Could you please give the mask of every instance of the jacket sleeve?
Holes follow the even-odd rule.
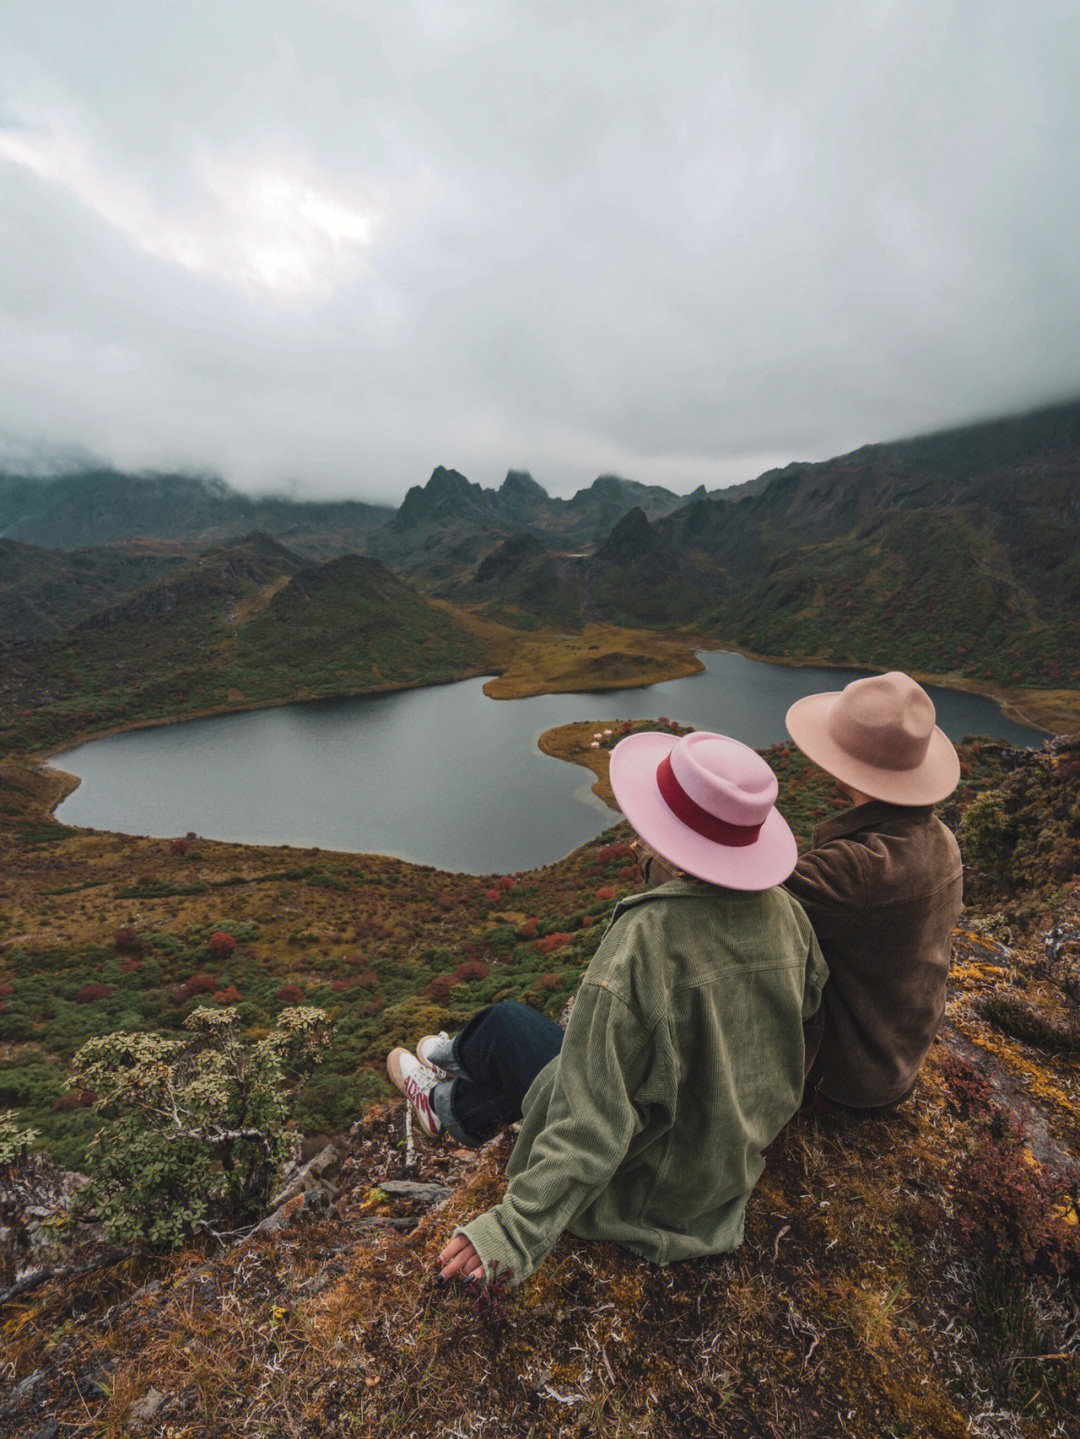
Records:
[[[861,846],[836,838],[801,855],[794,871],[784,883],[784,889],[803,906],[823,953],[830,954],[833,935],[845,933],[856,919],[865,889],[866,877],[861,859]]]
[[[585,982],[580,990],[556,1066],[545,1114],[529,1114],[518,1143],[526,1139],[526,1127],[537,1126],[524,1167],[515,1172],[512,1155],[508,1188],[501,1204],[456,1231],[466,1235],[482,1260],[487,1281],[505,1274],[514,1285],[529,1275],[546,1256],[567,1224],[605,1189],[644,1122],[632,1100],[648,1067],[651,1037],[630,1005],[601,984]]]
[[[810,929],[802,1010],[804,1049],[804,1077],[808,1076],[820,1049],[824,1033],[824,1008],[822,1004],[822,992],[829,975],[815,933]]]

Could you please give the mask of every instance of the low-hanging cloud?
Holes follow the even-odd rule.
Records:
[[[770,466],[1078,393],[1080,111],[1072,83],[1080,20],[1074,4],[827,3],[582,5],[520,0],[218,4],[16,0],[6,7],[0,71],[0,430],[20,453],[87,451],[126,468],[181,466],[215,471],[242,487],[396,500],[440,462],[491,485],[510,467],[527,467],[554,493],[568,493],[604,470],[679,489],[744,480]]]

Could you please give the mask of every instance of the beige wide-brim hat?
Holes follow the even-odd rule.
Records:
[[[929,696],[912,678],[898,671],[852,681],[841,691],[810,695],[794,703],[787,712],[786,728],[797,746],[810,760],[840,780],[872,798],[902,805],[916,806],[937,803],[954,790],[960,778],[960,760],[950,740],[935,723],[935,709]]]

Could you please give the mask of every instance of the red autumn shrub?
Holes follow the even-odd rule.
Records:
[[[378,986],[378,977],[373,971],[362,971],[348,976],[335,979],[331,982],[331,989],[336,992],[341,992],[355,988],[371,990]]]
[[[282,986],[278,991],[276,996],[279,1001],[288,1005],[297,1005],[303,1003],[306,996],[305,990],[299,985],[290,983]]]
[[[68,1112],[89,1107],[95,1102],[98,1096],[95,1091],[87,1089],[77,1089],[59,1096],[51,1106],[53,1112]]]
[[[563,986],[563,975],[553,972],[546,972],[536,980],[534,988],[538,991],[548,993],[556,991]]]
[[[204,973],[198,973],[191,976],[179,989],[176,996],[179,1003],[183,1003],[195,996],[201,994],[212,994],[219,987],[219,978],[215,975]]]
[[[126,974],[132,974],[141,970],[143,961],[133,956],[128,956],[121,960],[119,966],[121,971]]]
[[[501,896],[500,888],[495,888],[491,888],[485,891],[484,898],[490,903],[497,902]]]
[[[115,992],[114,987],[103,983],[91,983],[81,987],[75,996],[76,1002],[81,1004],[91,1002],[112,996]]]
[[[230,985],[225,988],[215,992],[213,997],[218,1004],[222,1006],[226,1006],[234,1004],[240,1001],[241,997],[240,991],[233,985]]]
[[[602,848],[598,851],[597,858],[601,863],[605,864],[620,858],[632,857],[633,852],[628,844],[621,842],[617,842]]]
[[[383,1008],[383,1001],[377,998],[365,1002],[357,1007],[357,1011],[361,1017],[372,1017],[378,1014]]]
[[[224,959],[231,955],[236,948],[237,942],[233,935],[224,931],[217,931],[212,933],[207,944],[207,950],[214,959]]]
[[[523,922],[519,928],[518,933],[521,938],[526,938],[530,939],[537,936],[539,920],[534,917],[529,917]]]
[[[572,942],[572,935],[567,932],[556,931],[535,941],[532,946],[533,950],[539,954],[545,955]]]
[[[947,1106],[951,1113],[963,1118],[985,1119],[992,1111],[993,1092],[989,1081],[970,1060],[945,1052],[939,1062],[949,1090],[946,1100]]]
[[[508,891],[514,887],[515,881],[512,876],[505,875],[500,877],[497,882],[498,888],[504,891]]]
[[[6,997],[11,995],[14,991],[14,985],[7,981],[0,982],[0,997]]]
[[[454,984],[482,980],[488,978],[490,971],[489,965],[477,959],[470,959],[459,965],[453,973],[452,977]]]
[[[172,854],[181,856],[189,852],[191,848],[191,842],[185,838],[178,838],[171,841],[169,848]]]
[[[953,1228],[959,1238],[997,1266],[1023,1272],[1035,1271],[1079,1278],[1080,1274],[1080,1228],[1077,1223],[1080,1170],[1057,1174],[1033,1160],[1025,1145],[1022,1127],[1003,1120],[998,1127],[1003,1132],[993,1133],[993,1126],[979,1138],[973,1151],[955,1173]]]
[[[581,926],[584,928],[590,928],[594,921],[594,916],[585,913],[581,918]]]
[[[605,902],[614,900],[616,896],[616,892],[613,886],[602,886],[595,891],[595,897],[597,901]]]
[[[451,992],[455,986],[456,982],[452,974],[436,975],[423,990],[424,997],[436,1003],[445,1004],[449,1001]]]
[[[114,935],[114,946],[119,953],[141,953],[142,944],[137,932],[133,927],[125,926],[118,929]]]

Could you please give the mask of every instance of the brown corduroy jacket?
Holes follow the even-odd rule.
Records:
[[[860,1109],[895,1103],[912,1087],[944,1014],[951,933],[962,909],[962,863],[956,839],[929,807],[902,807],[874,800],[837,816],[814,829],[812,849],[802,856],[785,887],[802,904],[813,926],[829,971],[822,1001],[820,1047],[809,1069],[809,1080],[826,1099]],[[813,1038],[808,1034],[808,1064]]]

